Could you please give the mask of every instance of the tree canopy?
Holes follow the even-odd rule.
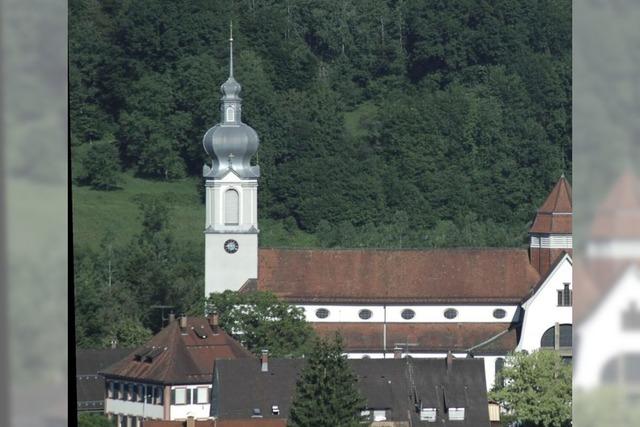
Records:
[[[313,332],[311,326],[307,323],[302,309],[279,300],[273,293],[259,291],[247,293],[241,293],[230,291],[226,291],[222,293],[212,293],[207,302],[210,307],[218,312],[220,325],[227,332],[243,343],[244,346],[258,356],[266,348],[273,357],[301,357],[309,350]]]
[[[278,221],[315,235],[328,229],[355,231],[322,240],[325,246],[426,247],[473,245],[520,245],[536,209],[562,172],[571,172],[571,1],[527,0],[428,2],[417,0],[377,0],[372,2],[291,0],[266,2],[240,1],[145,0],[129,2],[70,1],[69,49],[71,140],[75,147],[115,135],[121,168],[152,179],[169,180],[199,174],[206,157],[200,142],[205,131],[219,120],[217,87],[228,73],[228,21],[236,23],[236,78],[243,84],[244,120],[258,131],[262,142],[256,160],[261,166],[259,210],[261,220]],[[406,217],[411,227],[389,242],[389,227]]]
[[[518,352],[507,357],[503,370],[498,374],[500,377],[489,396],[500,403],[503,408],[507,410],[508,417],[520,422],[524,427],[565,427],[570,425],[572,417],[572,370],[571,365],[563,360],[556,352],[549,350],[538,350],[529,354]]]

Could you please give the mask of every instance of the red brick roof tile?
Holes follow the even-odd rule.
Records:
[[[572,192],[570,184],[563,175],[556,184],[543,204],[538,210],[532,226],[529,233],[556,234],[572,234]]]
[[[293,302],[401,302],[424,303],[451,302],[490,302],[517,303],[534,287],[540,278],[538,272],[531,266],[527,250],[523,249],[482,249],[399,250],[307,250],[261,249],[259,255],[259,278],[256,284],[248,284],[245,288],[272,292],[283,299]]]
[[[635,175],[630,171],[626,171],[613,186],[607,197],[599,207],[591,227],[591,237],[598,239],[608,239],[619,238],[623,239],[636,238],[640,238],[640,185]]]
[[[474,347],[478,346],[474,353],[479,355],[484,354],[503,354],[516,348],[518,340],[517,331],[508,323],[387,323],[386,330],[386,352],[393,352],[394,347],[409,343],[410,352],[446,352],[450,350],[454,352],[465,352]],[[317,322],[312,325],[320,336],[331,338],[338,332],[344,340],[345,351],[354,352],[382,352],[384,348],[384,325],[380,323],[367,322],[341,323]]]
[[[192,317],[187,319],[187,328],[182,330],[179,324],[180,320],[176,319],[163,329],[146,343],[118,362],[103,370],[104,376],[124,378],[142,381],[150,381],[168,384],[187,384],[210,383],[215,359],[220,358],[234,359],[254,356],[222,330],[218,328],[218,334],[214,334],[206,317]],[[136,360],[136,354],[142,354],[155,349],[155,354],[152,360]],[[207,338],[201,338],[195,333],[197,331]]]

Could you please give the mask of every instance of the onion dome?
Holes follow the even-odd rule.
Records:
[[[209,178],[221,178],[232,169],[240,178],[257,178],[260,174],[259,166],[251,166],[251,159],[258,150],[259,138],[255,130],[242,122],[241,117],[242,108],[240,94],[241,86],[235,79],[233,75],[233,40],[232,35],[229,40],[230,44],[230,72],[229,77],[221,86],[221,121],[206,132],[203,138],[203,145],[206,152],[212,159],[212,166],[204,165],[203,170],[203,176]]]

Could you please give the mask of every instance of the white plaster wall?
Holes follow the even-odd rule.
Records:
[[[606,240],[589,242],[587,249],[587,256],[595,258],[634,259],[640,258],[640,240],[636,240],[630,239],[626,241],[613,239],[611,240]]]
[[[624,353],[640,353],[640,332],[636,331],[622,330],[622,313],[628,309],[632,301],[640,308],[640,275],[636,267],[630,267],[611,290],[593,313],[580,324],[576,332],[579,347],[574,362],[574,383],[577,388],[590,389],[600,384],[602,372],[607,362]]]
[[[221,292],[228,289],[237,291],[249,279],[257,279],[258,259],[258,234],[228,234],[206,233],[205,238],[205,295],[207,296],[212,292]],[[224,250],[224,242],[231,238],[239,243],[239,250],[231,255]]]
[[[177,405],[171,405],[170,410],[170,420],[186,420],[190,415],[197,419],[206,419],[210,418],[210,403],[205,404],[199,404]],[[191,389],[195,400],[195,393],[197,393],[196,389],[205,385],[192,385],[183,386],[172,386],[172,390],[178,388],[184,388]],[[211,392],[211,387],[209,387],[209,397]]]
[[[347,305],[297,304],[305,310],[305,317],[308,322],[384,322],[386,317],[386,323],[444,323],[448,322],[455,323],[465,322],[482,323],[509,323],[517,320],[517,305],[393,305],[389,306],[379,305]],[[452,307],[458,311],[458,316],[453,319],[444,318],[444,311]],[[415,317],[409,320],[402,319],[401,312],[406,309],[411,309],[416,313]],[[320,307],[329,310],[329,316],[324,319],[316,318],[316,312]],[[363,309],[368,309],[372,311],[372,318],[365,320],[359,318],[359,312]],[[506,316],[502,319],[493,318],[493,311],[498,308],[506,310]]]
[[[524,317],[520,341],[515,351],[525,350],[530,352],[540,348],[540,341],[545,331],[550,327],[554,327],[556,323],[565,324],[572,324],[572,307],[558,307],[557,302],[557,291],[563,289],[565,283],[570,283],[570,289],[573,289],[572,266],[572,262],[570,257],[566,256],[549,275],[547,279],[534,295],[527,300],[523,305],[524,312]]]
[[[163,411],[163,406],[151,404],[144,402],[137,402],[106,398],[105,401],[105,413],[120,414],[130,416],[137,416],[158,419],[163,419],[164,416]]]

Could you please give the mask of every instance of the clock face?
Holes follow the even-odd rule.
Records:
[[[224,246],[225,251],[230,254],[232,254],[238,251],[239,247],[239,246],[238,242],[232,239],[228,239],[230,240],[225,241]]]

